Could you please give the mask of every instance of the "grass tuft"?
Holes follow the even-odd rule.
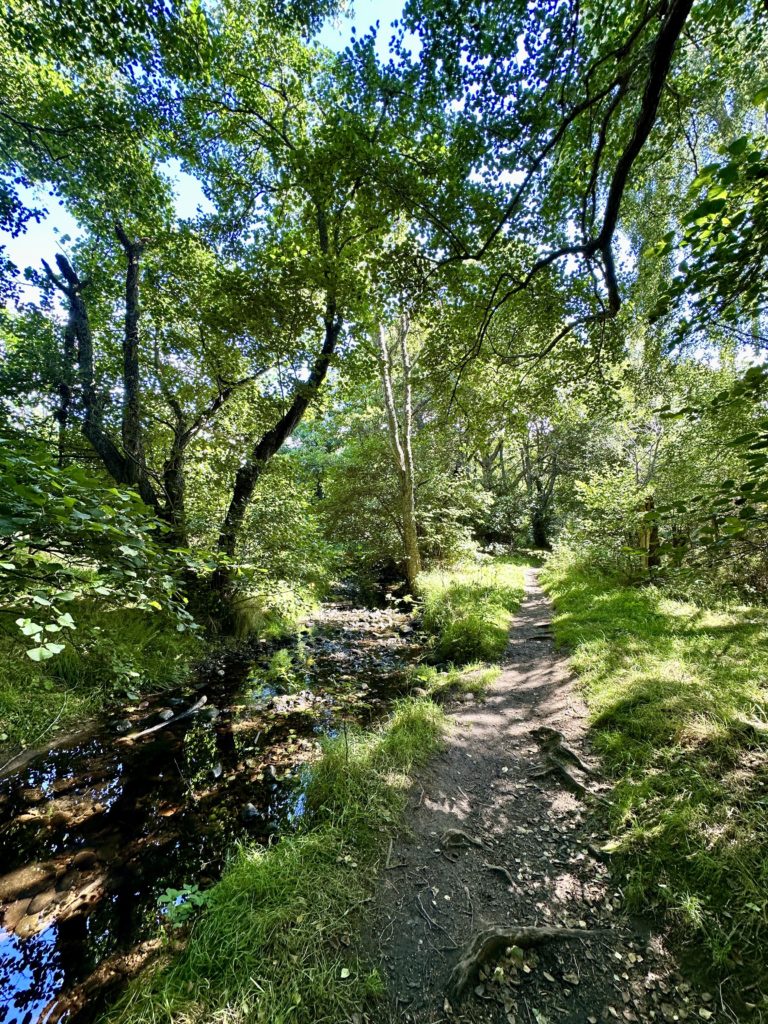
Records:
[[[504,557],[466,564],[450,569],[435,570],[421,574],[418,581],[418,588],[423,600],[423,628],[434,637],[434,656],[437,661],[463,665],[472,662],[495,662],[500,660],[507,646],[510,618],[519,606],[524,595],[524,571],[529,562],[517,557]]]
[[[563,554],[551,560],[543,579],[556,604],[555,631],[558,642],[568,645],[593,717],[594,740],[616,780],[611,817],[616,865],[626,876],[625,891],[631,910],[665,910],[704,970],[768,986],[764,954],[768,940],[768,609],[743,606],[709,609],[673,600],[654,588],[633,589],[616,585]]]
[[[194,925],[185,951],[169,963],[133,984],[110,1017],[121,1024],[149,1024],[172,1021],[226,1021],[230,1024],[333,1024],[349,1020],[382,991],[382,980],[355,945],[352,931],[372,890],[376,866],[387,836],[403,810],[410,772],[440,746],[446,720],[432,701],[408,699],[398,702],[388,723],[375,731],[344,736],[326,742],[322,759],[312,768],[306,792],[306,814],[298,830],[269,848],[241,847],[218,884],[210,890],[205,909]]]
[[[439,703],[453,699],[463,694],[471,694],[480,698],[484,697],[489,687],[494,683],[501,673],[501,668],[497,665],[488,665],[477,661],[459,668],[450,665],[447,669],[440,669],[434,666],[424,664],[413,668],[409,674],[409,680],[412,685],[423,688],[431,698]]]

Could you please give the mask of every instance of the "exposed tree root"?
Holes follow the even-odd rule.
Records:
[[[586,775],[596,775],[594,769],[583,761],[575,751],[565,745],[562,733],[549,727],[539,727],[532,732],[544,751],[556,758],[560,758],[574,765]]]
[[[510,885],[514,885],[514,881],[511,874],[508,869],[500,865],[491,864],[486,862],[482,866],[487,869],[501,874],[507,881]]]
[[[460,829],[448,829],[443,834],[440,841],[441,846],[450,847],[454,847],[464,845],[471,845],[483,848],[485,844],[479,839],[471,835]]]
[[[559,762],[549,755],[546,760],[546,766],[541,769],[529,775],[529,778],[536,779],[550,777],[554,777],[564,785],[570,791],[583,798],[590,795],[595,795],[589,790],[578,780]]]
[[[481,966],[509,947],[514,946],[524,949],[532,948],[553,940],[582,939],[604,934],[608,934],[608,930],[574,929],[544,926],[509,926],[487,929],[477,934],[466,947],[461,958],[452,971],[449,982],[450,992],[455,997],[459,997],[470,983]]]

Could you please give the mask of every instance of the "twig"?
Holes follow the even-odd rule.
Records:
[[[425,919],[431,926],[440,930],[445,934],[452,943],[455,943],[455,939],[446,928],[432,918],[430,916],[424,908],[421,899],[421,894],[417,894],[417,902],[420,910]]]
[[[140,737],[150,734],[176,723],[197,711],[207,703],[207,696],[203,695],[196,703],[186,710],[174,717],[144,730],[137,732],[118,738],[116,742],[121,743],[129,743]]]
[[[474,930],[474,907],[470,892],[468,885],[465,884],[463,887],[469,904],[470,910],[470,931]]]

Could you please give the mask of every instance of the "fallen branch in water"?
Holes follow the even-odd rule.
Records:
[[[127,743],[144,736],[155,732],[173,724],[189,716],[204,706],[207,702],[207,696],[203,695],[195,704],[178,715],[144,730],[132,733],[123,737],[117,739],[117,743]]]

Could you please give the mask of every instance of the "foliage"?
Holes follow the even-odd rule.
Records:
[[[422,574],[418,581],[418,588],[423,600],[423,627],[434,639],[432,654],[437,661],[465,665],[473,661],[494,662],[500,661],[507,645],[509,624],[523,597],[525,560],[513,558],[498,558],[493,560],[484,560],[475,564],[465,563],[453,569],[436,569]]]
[[[119,607],[107,608],[103,599],[77,602],[76,610],[77,632],[61,653],[48,660],[34,662],[21,655],[14,612],[0,614],[0,744],[7,744],[10,751],[50,741],[57,732],[80,727],[89,719],[118,702],[133,701],[140,695],[179,685],[186,681],[195,663],[204,654],[205,644],[198,632],[178,632],[174,621],[161,613]]]
[[[182,956],[131,987],[108,1019],[123,1022],[161,1022],[201,1014],[260,1024],[289,1020],[302,1024],[345,1019],[381,993],[382,979],[351,941],[350,931],[371,888],[373,873],[383,851],[385,834],[396,825],[404,805],[410,772],[439,747],[444,724],[440,710],[429,701],[402,700],[388,723],[377,731],[327,741],[321,761],[313,767],[306,787],[306,812],[296,832],[269,848],[240,848],[220,881],[206,895],[206,904]]]
[[[86,599],[101,600],[104,606],[127,605],[149,612],[153,610],[174,616],[179,632],[195,628],[181,595],[178,575],[182,562],[163,548],[157,524],[136,494],[101,484],[79,467],[58,468],[40,449],[21,454],[19,437],[5,435],[6,449],[0,456],[0,490],[4,495],[0,509],[0,554],[3,558],[0,579],[0,609],[21,611],[17,624],[23,637],[28,638],[27,656],[36,661],[46,660],[63,651],[76,626],[77,604]]]
[[[179,928],[186,924],[195,913],[207,904],[209,896],[208,891],[201,891],[197,885],[186,884],[180,889],[168,888],[157,898],[157,905],[162,910],[169,925],[173,928]]]
[[[768,681],[765,670],[768,647],[768,617],[763,607],[735,605],[717,610],[669,599],[655,588],[633,589],[619,586],[587,567],[579,556],[560,551],[549,563],[543,578],[556,603],[555,632],[558,643],[568,645],[592,716],[594,742],[615,779],[610,811],[612,859],[626,876],[622,888],[632,910],[665,909],[677,926],[678,936],[704,968],[722,980],[730,976],[737,995],[740,982],[765,982],[764,956],[768,888],[765,810],[768,763]]]
[[[757,342],[761,334],[760,319],[765,311],[765,291],[762,284],[768,265],[768,176],[766,170],[768,139],[764,136],[745,135],[721,147],[721,159],[703,166],[692,183],[689,196],[690,207],[685,214],[682,236],[676,240],[674,230],[653,248],[657,254],[667,254],[676,245],[682,260],[656,312],[658,316],[674,304],[682,305],[682,317],[677,329],[682,338],[693,328],[704,333],[714,320],[723,322],[736,330],[740,327]],[[764,89],[757,98],[766,103]]]

